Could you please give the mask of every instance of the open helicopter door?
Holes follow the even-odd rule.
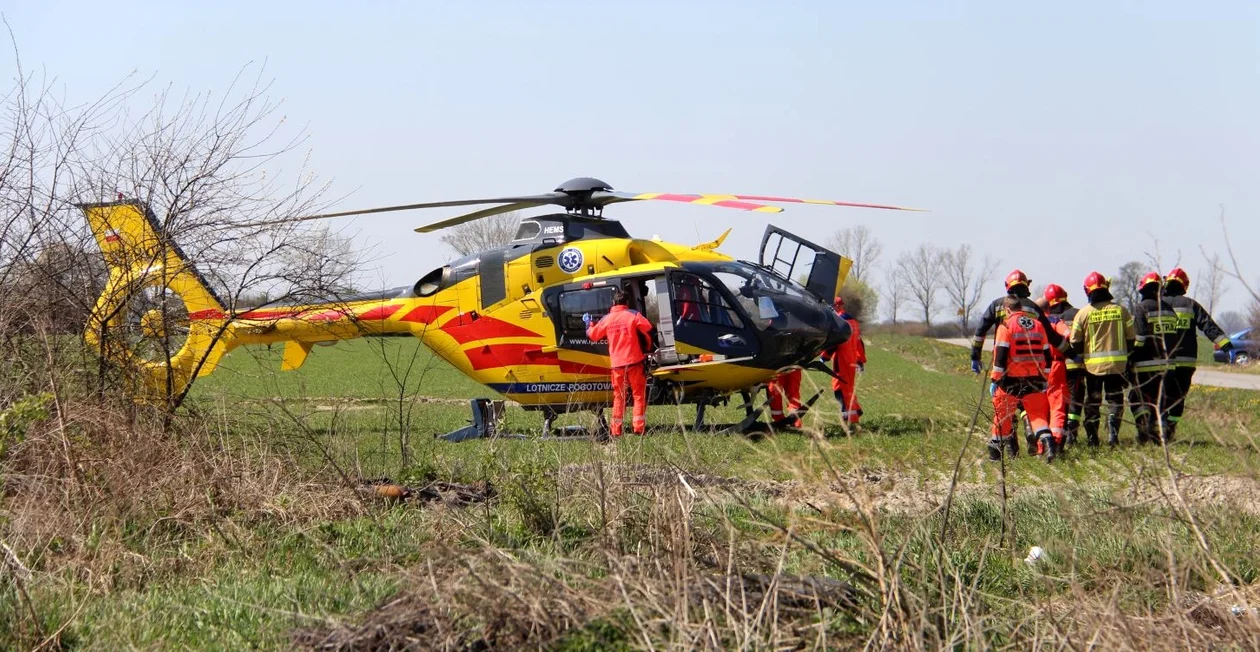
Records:
[[[769,224],[763,236],[760,251],[760,264],[771,269],[784,277],[799,283],[828,305],[838,293],[853,262],[835,252]]]
[[[760,345],[755,329],[744,318],[720,282],[686,270],[675,269],[670,271],[666,279],[669,284],[669,320],[665,319],[664,306],[658,330],[670,327],[674,358],[680,362],[707,362],[738,358],[747,358],[757,355]],[[664,347],[664,336],[660,341]]]

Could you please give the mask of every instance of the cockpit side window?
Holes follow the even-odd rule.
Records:
[[[535,239],[541,234],[542,228],[538,222],[530,220],[520,222],[513,241],[530,240]]]
[[[449,276],[450,266],[444,266],[430,272],[420,279],[414,286],[413,291],[417,296],[426,297],[434,294],[444,287]]]
[[[679,273],[672,276],[672,311],[677,323],[694,322],[742,330],[744,324],[738,312],[732,308],[721,292],[704,278],[693,274]]]

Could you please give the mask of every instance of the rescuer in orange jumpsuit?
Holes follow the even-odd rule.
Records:
[[[784,398],[786,395],[788,415],[794,413],[800,409],[802,405],[800,398],[800,387],[802,376],[802,369],[795,369],[775,376],[767,385],[771,412],[771,421],[777,422],[785,418],[784,405]],[[800,428],[802,423],[799,417],[795,417],[792,421],[791,425],[796,428]]]
[[[1052,348],[1051,352],[1052,360],[1048,381],[1047,399],[1049,403],[1050,427],[1055,442],[1061,450],[1064,443],[1070,394],[1067,369],[1068,360],[1064,353],[1057,349]],[[1071,324],[1050,314],[1049,319],[1055,331],[1064,338],[1070,337]],[[1047,286],[1046,296],[1037,299],[1036,303],[1044,312],[1049,310],[1049,297],[1052,293],[1050,288],[1059,286]],[[1038,454],[1044,453],[1038,441]]]
[[[651,323],[640,313],[628,307],[629,297],[622,289],[614,291],[614,304],[607,315],[594,324],[590,313],[583,314],[583,320],[587,327],[587,336],[593,342],[608,339],[613,397],[611,433],[614,438],[622,435],[626,399],[625,388],[629,383],[633,400],[632,428],[635,434],[644,434],[646,423],[646,386],[645,361],[652,328]]]
[[[843,298],[838,296],[834,300],[835,311],[850,325],[852,333],[849,339],[832,350],[824,351],[822,355],[823,361],[831,361],[835,372],[838,378],[833,377],[832,382],[833,393],[841,408],[841,418],[851,424],[857,424],[862,414],[861,406],[856,396],[855,376],[858,371],[863,371],[867,359],[859,325],[856,319],[846,311]]]
[[[990,392],[994,402],[994,419],[991,439],[988,446],[991,460],[1001,460],[1003,445],[1015,454],[1014,425],[1018,408],[1022,405],[1028,420],[1037,436],[1039,451],[1044,451],[1046,462],[1052,461],[1059,451],[1049,425],[1049,406],[1046,394],[1052,356],[1046,332],[1039,320],[1020,311],[1020,298],[1011,297],[1006,300],[1007,319],[999,325],[995,345],[995,353],[991,376]]]

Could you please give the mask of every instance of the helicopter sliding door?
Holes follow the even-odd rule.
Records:
[[[828,303],[837,295],[852,262],[832,251],[772,225],[768,225],[763,237],[760,250],[760,264],[802,285],[821,300]]]

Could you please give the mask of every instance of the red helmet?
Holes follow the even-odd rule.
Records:
[[[1007,275],[1005,282],[1005,286],[1008,292],[1016,285],[1023,285],[1027,287],[1031,281],[1020,269],[1015,269]]]
[[[1162,280],[1158,272],[1149,272],[1141,278],[1137,284],[1137,290],[1140,291],[1150,284],[1161,284]]]
[[[1190,281],[1187,273],[1182,268],[1178,267],[1170,271],[1165,278],[1165,282],[1178,282],[1184,289],[1189,290]]]
[[[1083,284],[1084,291],[1087,295],[1096,290],[1101,289],[1109,289],[1111,280],[1095,270],[1085,277]]]
[[[1048,284],[1044,291],[1044,297],[1050,307],[1064,302],[1068,299],[1068,292],[1062,287],[1056,284]]]

